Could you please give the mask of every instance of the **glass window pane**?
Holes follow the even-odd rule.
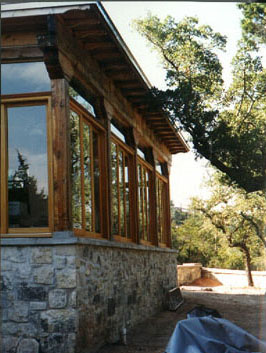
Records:
[[[125,143],[126,141],[126,139],[123,133],[112,124],[111,125],[111,132],[115,135]]]
[[[42,106],[12,107],[8,108],[8,209],[9,227],[13,228],[36,227],[48,227],[48,180],[47,157],[47,143],[46,120],[46,108],[43,104]]]
[[[117,181],[118,177],[117,168],[117,149],[115,144],[111,142],[111,151],[112,171],[112,221],[113,227],[112,231],[113,235],[118,234],[118,207],[118,194]]]
[[[81,168],[80,145],[80,135],[79,120],[79,116],[75,112],[71,111],[71,117],[70,121],[71,127],[71,147],[72,159],[71,157],[72,165],[72,207],[73,227],[80,229],[82,228],[82,212],[81,189]]]
[[[120,150],[119,155],[119,186],[120,202],[120,206],[119,204],[120,210],[120,223],[121,229],[120,231],[122,236],[125,236],[125,212],[124,207],[125,209],[124,190],[124,171],[123,158],[123,154]]]
[[[130,198],[129,179],[129,161],[127,156],[125,156],[125,171],[124,169],[125,177],[125,204],[126,220],[127,234],[126,234],[128,238],[131,238],[130,227]]]
[[[147,235],[149,241],[151,237],[150,230],[150,191],[151,177],[150,172],[146,171],[146,196],[147,196],[146,200],[147,200],[146,204],[147,222]]]
[[[93,106],[86,100],[81,96],[80,96],[78,92],[76,91],[71,87],[69,89],[69,95],[74,99],[81,105],[92,115],[95,117],[96,117],[95,111]]]
[[[158,238],[159,242],[162,242],[162,230],[161,213],[161,181],[158,179],[156,179],[156,184],[157,202],[157,222]]]
[[[101,215],[100,208],[100,170],[99,149],[99,139],[98,135],[94,132],[93,133],[93,167],[94,187],[94,204],[95,210],[94,208],[95,227],[95,231],[98,233],[102,232],[101,231],[101,225],[100,227],[101,222],[100,213]]]
[[[137,148],[137,152],[138,156],[139,156],[145,160],[145,155],[143,151],[139,148]]]
[[[93,231],[92,214],[92,192],[91,187],[92,182],[91,177],[91,143],[90,145],[91,137],[91,133],[89,125],[83,124],[83,141],[84,171],[84,195],[85,201],[84,199],[85,205],[85,229],[92,232]]]
[[[1,64],[1,94],[19,94],[24,93],[43,92],[51,90],[51,86],[49,77],[44,62],[34,62],[32,63],[23,63]]]
[[[144,193],[143,212],[144,231],[144,239],[147,240],[147,198],[146,181],[146,172],[144,168],[143,169],[143,189]]]
[[[138,166],[138,194],[139,212],[139,230],[140,238],[143,239],[143,232],[144,228],[143,219],[143,188],[142,171],[142,167],[139,163]]]

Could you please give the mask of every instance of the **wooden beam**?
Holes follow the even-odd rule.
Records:
[[[125,61],[122,56],[118,56],[120,57],[114,59],[110,57],[106,57],[105,59],[101,61],[101,65],[104,65],[104,69],[105,67],[108,71],[108,69],[112,69],[114,68],[119,70],[120,69],[126,68],[128,71],[128,66],[126,62]]]
[[[71,209],[71,189],[70,185],[71,175],[70,137],[69,114],[68,82],[64,79],[51,80],[52,92],[52,116],[53,126],[52,130],[53,138],[53,172],[54,194],[54,230],[59,231],[70,230],[72,227],[72,222],[71,218],[72,214]]]
[[[95,36],[104,36],[106,35],[106,31],[101,27],[99,27],[95,26],[95,27],[92,26],[87,29],[83,31],[82,29],[82,31],[75,29],[77,30],[73,30],[74,35],[78,37],[79,40],[83,40],[89,37],[93,38]]]
[[[112,79],[115,80],[123,79],[124,78],[126,80],[130,79],[134,79],[135,77],[134,73],[133,72],[129,72],[126,68],[116,68],[118,69],[112,68],[107,68],[109,69],[105,70],[106,75]]]
[[[112,50],[106,50],[104,51],[99,52],[95,51],[92,51],[91,54],[97,60],[101,62],[104,61],[104,62],[109,61],[113,61],[117,59],[121,58],[121,54],[119,52],[115,52]]]
[[[148,91],[143,88],[135,88],[131,89],[128,88],[124,89],[123,89],[122,93],[124,94],[122,95],[129,96],[137,96],[141,95],[146,96],[147,92]]]
[[[139,81],[135,80],[115,80],[115,82],[114,82],[117,87],[122,88],[129,88],[131,89],[135,88],[139,88],[140,86],[140,85]]]
[[[115,44],[114,43],[110,41],[108,42],[103,41],[95,42],[87,42],[87,40],[85,44],[84,42],[84,48],[90,50],[102,50],[110,48],[116,48]]]
[[[43,54],[39,47],[35,47],[35,46],[31,47],[27,46],[17,46],[13,47],[1,47],[1,60],[3,64],[5,61],[9,62],[14,61],[18,62],[18,57],[20,60],[31,61],[42,60],[43,58]]]
[[[87,18],[81,18],[77,20],[76,18],[74,19],[64,19],[65,24],[71,29],[76,29],[86,30],[87,27],[93,25],[98,25],[100,24],[100,20],[93,15],[89,16],[88,14],[86,17]]]

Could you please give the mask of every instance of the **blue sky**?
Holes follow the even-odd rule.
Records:
[[[135,1],[120,2],[104,1],[102,3],[124,40],[151,83],[153,85],[163,89],[165,87],[164,82],[165,74],[160,64],[159,59],[155,52],[152,52],[143,38],[132,28],[131,24],[133,19],[145,16],[149,11],[163,19],[168,15],[175,17],[177,21],[186,16],[197,16],[201,24],[208,24],[216,31],[227,36],[228,40],[226,53],[219,54],[220,59],[224,67],[223,76],[227,86],[230,81],[230,66],[231,60],[236,50],[236,45],[241,35],[240,23],[241,13],[238,9],[236,3],[220,2],[204,2],[158,1],[154,2],[146,1],[135,2]],[[209,192],[201,186],[203,179],[208,177],[209,170],[206,167],[206,161],[202,160],[196,162],[193,153],[189,152],[190,153],[174,155],[171,171],[170,185],[171,187],[171,198],[176,206],[188,207],[190,197],[195,196],[205,197]]]

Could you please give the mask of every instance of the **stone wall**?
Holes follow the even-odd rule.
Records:
[[[75,246],[63,247],[59,246],[49,247],[45,246],[41,247],[34,246],[2,247],[1,256],[1,274],[2,278],[1,285],[3,353],[34,353],[38,352],[37,346],[40,352],[58,352],[73,353],[73,342],[75,342],[78,328],[78,316],[76,310],[76,277],[75,254]]]
[[[176,286],[176,255],[175,251],[165,249],[149,248],[141,246],[89,239],[80,239],[72,237],[71,241],[54,239],[7,239],[2,241],[1,258],[2,348],[2,353],[74,353],[94,351],[100,345],[106,342],[114,342],[119,340],[122,328],[130,328],[163,308],[166,291]]]

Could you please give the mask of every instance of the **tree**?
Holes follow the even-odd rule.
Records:
[[[265,32],[266,28],[266,5],[262,3],[244,3],[242,4],[238,4],[238,7],[242,10],[243,18],[241,22],[243,33],[246,41],[248,41],[258,48],[259,44],[265,44],[266,42]]]
[[[263,68],[259,57],[254,57],[254,46],[243,40],[239,44],[237,53],[233,61],[233,82],[226,92],[223,86],[222,68],[217,55],[217,50],[225,50],[226,38],[220,34],[215,32],[208,26],[199,25],[197,18],[187,17],[178,23],[169,15],[162,23],[157,16],[149,15],[145,20],[135,20],[136,28],[148,41],[159,54],[166,72],[166,81],[169,88],[165,92],[155,88],[151,89],[150,102],[151,109],[163,109],[172,121],[177,122],[179,127],[185,130],[190,134],[196,154],[209,160],[213,166],[224,173],[223,181],[229,183],[236,183],[248,192],[266,190],[266,140],[265,136],[266,126],[265,112],[266,94],[266,72]]]
[[[209,266],[211,259],[215,258],[217,254],[217,243],[215,237],[213,237],[213,233],[207,229],[203,227],[204,220],[202,216],[198,213],[188,213],[186,218],[180,223],[179,210],[176,210],[174,219],[172,217],[172,244],[173,248],[178,249],[178,254],[177,259],[179,264],[189,262],[201,263],[204,266]]]
[[[261,245],[266,245],[264,232],[264,228],[266,213],[266,201],[264,196],[261,192],[249,193],[235,187],[229,187],[218,182],[217,174],[210,182],[212,193],[211,197],[207,200],[194,199],[193,204],[193,208],[201,213],[206,220],[214,229],[219,231],[220,236],[226,239],[229,247],[233,248],[237,248],[242,252],[245,259],[248,282],[250,286],[254,285],[251,273],[252,261],[252,256],[258,256],[261,252]]]
[[[239,249],[235,247],[229,247],[226,239],[220,231],[214,227],[208,219],[200,212],[195,209],[190,208],[186,213],[186,217],[181,222],[180,210],[172,205],[172,246],[178,250],[178,254],[177,259],[178,263],[197,262],[201,263],[204,267],[212,267],[234,269],[245,269],[245,265],[243,255]],[[254,253],[252,259],[252,263],[253,269],[263,269],[263,258]]]

